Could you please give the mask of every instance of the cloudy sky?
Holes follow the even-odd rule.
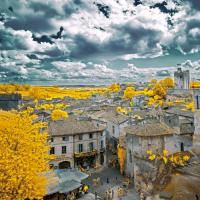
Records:
[[[172,75],[178,64],[184,69],[190,69],[194,79],[200,79],[200,0],[47,0],[43,1],[39,0],[1,0],[0,9],[0,82],[12,82],[38,84],[100,84],[116,82],[145,81],[155,77],[159,79]]]

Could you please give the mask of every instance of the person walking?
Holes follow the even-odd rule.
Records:
[[[112,188],[111,194],[112,198],[111,199],[113,200],[114,198],[114,190]]]
[[[105,198],[103,199],[108,200],[108,191],[106,191],[105,194]]]
[[[98,196],[96,190],[95,193],[95,200],[98,200]]]
[[[109,178],[107,176],[107,184],[109,184]]]

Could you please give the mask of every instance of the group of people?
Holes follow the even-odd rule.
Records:
[[[89,189],[88,185],[85,184],[83,185],[79,188],[80,189],[74,192],[70,192],[68,196],[67,200],[74,200],[80,198],[83,194],[87,194]]]
[[[114,190],[110,187],[105,193],[105,198],[103,199],[108,200],[113,200],[114,198]]]

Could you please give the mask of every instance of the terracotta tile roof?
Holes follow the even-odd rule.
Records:
[[[65,120],[55,121],[51,121],[49,124],[48,129],[48,133],[52,136],[72,135],[82,134],[85,133],[102,132],[105,128],[104,126],[98,125],[100,126],[95,126],[95,125],[92,121],[88,120],[77,120],[77,119],[73,117],[70,117]]]
[[[148,123],[141,125],[135,125],[126,127],[125,130],[127,134],[131,134],[143,137],[154,136],[170,135],[174,134],[175,131],[171,128],[165,124],[163,123],[158,122],[154,122],[152,123]]]

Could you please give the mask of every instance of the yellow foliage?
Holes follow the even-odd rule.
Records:
[[[152,91],[153,89],[154,96],[158,95],[160,98],[164,98],[166,96],[166,92],[162,85],[158,82],[157,82],[153,88]]]
[[[125,163],[126,156],[126,152],[125,148],[120,145],[118,145],[118,156],[120,167],[120,173],[123,174],[124,173]]]
[[[117,106],[116,111],[120,113],[127,114],[131,112],[131,109],[121,108],[123,107],[118,107]]]
[[[185,104],[186,108],[187,109],[192,111],[193,113],[195,108],[194,107],[194,101],[190,102]]]
[[[152,155],[153,154],[152,150],[148,150],[146,151],[148,155]]]
[[[45,195],[46,189],[46,179],[39,174],[49,169],[48,164],[49,157],[48,153],[49,147],[46,145],[47,135],[45,132],[42,133],[38,130],[46,127],[46,123],[33,123],[37,116],[32,115],[28,112],[19,113],[15,111],[0,111],[0,159],[0,196],[2,200],[12,200],[10,199],[20,200],[28,198],[31,199],[41,199]]]
[[[152,161],[156,159],[156,155],[155,154],[151,154],[149,157],[150,158],[148,159]]]
[[[110,89],[116,90],[120,88],[119,84],[115,84],[115,88],[111,87],[111,89],[105,88],[61,88],[54,86],[29,86],[25,85],[9,84],[1,84],[0,87],[0,94],[3,93],[18,93],[22,95],[24,97],[39,100],[37,99],[42,99],[51,100],[55,98],[59,98],[62,99],[66,97],[68,97],[76,99],[89,99],[94,94],[104,94],[109,91],[114,92]]]
[[[191,82],[190,84],[190,88],[200,88],[200,82]]]
[[[119,83],[115,83],[109,86],[111,87],[107,88],[112,91],[110,92],[120,92],[120,84]]]
[[[172,78],[168,77],[164,79],[159,82],[161,83],[163,87],[168,88],[173,88],[174,86],[174,82]]]
[[[136,95],[135,90],[133,87],[128,87],[124,90],[124,94],[123,98],[128,99],[130,99],[131,100],[133,96],[135,96]]]
[[[178,152],[174,154],[170,155],[168,155],[169,151],[164,149],[162,153],[162,155],[157,155],[153,154],[152,150],[147,150],[148,159],[152,161],[153,160],[157,159],[158,160],[164,160],[162,161],[166,164],[167,164],[169,160],[169,164],[170,163],[174,166],[184,166],[186,163],[190,158],[190,154],[187,152]]]
[[[40,110],[41,109],[47,110],[58,109],[63,109],[68,107],[71,105],[60,103],[56,104],[45,104],[37,105],[36,103],[36,109]]]
[[[68,113],[64,111],[57,109],[58,110],[53,110],[51,116],[52,120],[54,121],[68,118]]]
[[[162,158],[165,164],[167,164],[168,160],[167,157],[163,156]]]
[[[168,155],[168,150],[163,149],[165,150],[163,150],[163,155],[166,156]]]

